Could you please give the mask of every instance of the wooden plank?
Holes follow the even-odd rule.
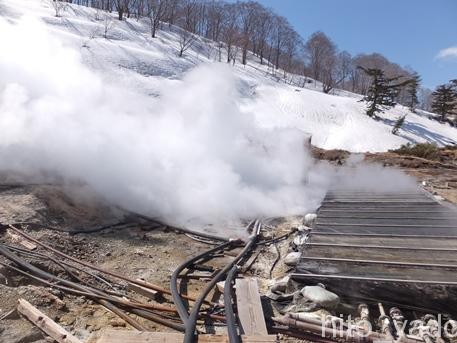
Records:
[[[13,232],[9,229],[6,230],[7,235],[11,240],[14,243],[20,244],[21,245],[27,249],[30,250],[34,250],[38,247],[35,244],[27,240]]]
[[[180,333],[154,332],[141,332],[122,330],[105,329],[102,333],[96,334],[88,340],[91,343],[183,343],[184,335]],[[276,335],[263,335],[261,336],[242,336],[243,343],[269,343],[276,342]],[[228,337],[224,335],[198,335],[198,343],[229,343]]]
[[[17,310],[45,333],[56,341],[60,343],[83,343],[80,340],[68,332],[63,328],[51,319],[24,299],[19,299],[18,301]]]
[[[236,297],[238,317],[240,322],[243,334],[250,335],[266,335],[268,334],[262,307],[260,297],[257,281],[255,278],[247,278],[245,279],[236,279]]]
[[[136,284],[130,283],[128,283],[127,288],[130,291],[132,291],[145,297],[149,299],[156,300],[160,297],[159,292],[156,291]],[[145,281],[143,280],[138,280],[141,281]]]

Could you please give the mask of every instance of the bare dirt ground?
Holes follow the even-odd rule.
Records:
[[[0,189],[0,223],[32,222],[56,228],[60,231],[47,229],[40,226],[29,226],[27,232],[37,239],[63,252],[101,267],[135,279],[140,278],[168,289],[172,272],[183,261],[208,249],[208,245],[165,227],[152,229],[142,225],[126,228],[112,228],[93,233],[71,234],[63,231],[85,228],[90,229],[120,221],[121,214],[99,202],[75,201],[65,193],[61,187],[45,185],[4,185]],[[98,304],[81,296],[70,295],[51,288],[0,265],[0,317],[7,316],[0,320],[0,342],[18,343],[37,342],[46,342],[45,336],[35,327],[13,311],[19,298],[24,298],[75,335],[85,340],[93,333],[105,328],[129,328],[128,324],[114,314]],[[274,246],[264,247],[253,264],[250,272],[260,278],[262,291],[267,291],[272,261],[279,259],[278,250],[282,257],[287,253],[289,242],[285,241]],[[286,232],[299,222],[298,217],[277,222],[275,235]],[[170,329],[135,316],[139,322],[152,331],[170,331]],[[188,283],[187,294],[193,296],[198,295],[205,283],[200,281]],[[225,265],[234,257],[226,256],[210,261],[215,270]],[[0,231],[0,242],[8,244],[17,244],[5,229]],[[272,272],[273,277],[284,275],[287,268],[280,260]],[[170,297],[161,300],[164,305],[171,305]],[[7,262],[1,255],[0,262]]]
[[[395,167],[416,178],[417,182],[422,184],[423,188],[435,195],[440,196],[452,203],[457,204],[457,148],[452,147],[437,149],[436,155],[433,156],[433,159],[404,155],[395,152],[375,153],[369,153],[365,154],[364,160],[369,163],[377,163],[387,167]],[[328,161],[333,164],[340,165],[344,164],[351,153],[341,150],[325,150],[317,148],[313,148],[313,156],[317,159]]]
[[[181,262],[207,249],[208,245],[165,227],[152,229],[144,224],[122,229],[115,227],[92,233],[71,234],[65,231],[84,228],[89,229],[118,222],[122,217],[122,212],[104,204],[102,200],[93,197],[75,196],[62,186],[42,185],[24,185],[4,183],[0,186],[0,223],[30,222],[58,229],[52,230],[37,226],[29,226],[27,230],[32,236],[68,254],[93,264],[133,278],[140,278],[168,289],[171,274]],[[80,296],[70,295],[42,285],[36,281],[0,266],[0,334],[0,342],[20,343],[49,341],[41,331],[13,311],[19,298],[24,298],[80,338],[86,340],[93,333],[105,328],[129,328],[128,324],[100,305]],[[439,160],[430,160],[393,153],[367,154],[365,160],[399,168],[417,178],[418,182],[425,182],[425,188],[451,202],[457,203],[457,153],[442,149]],[[259,278],[261,291],[264,295],[274,279],[286,275],[290,269],[282,260],[289,250],[290,240],[256,250],[258,255],[249,272]],[[326,151],[314,148],[314,156],[319,159],[327,160],[336,165],[343,164],[350,154],[344,151]],[[288,232],[299,224],[302,219],[294,217],[271,222],[275,236]],[[140,318],[135,318],[151,331],[170,331],[170,329]],[[190,282],[187,291],[189,295],[198,295],[205,282]],[[215,269],[227,264],[232,257],[224,256],[211,262]],[[15,244],[6,230],[0,230],[0,243]],[[171,305],[170,297],[162,300],[164,305]],[[7,262],[1,255],[0,262]],[[270,275],[272,264],[274,268]]]

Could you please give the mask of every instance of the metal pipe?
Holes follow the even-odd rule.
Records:
[[[366,233],[356,233],[352,232],[352,233],[329,232],[318,231],[314,231],[310,234],[313,236],[349,236],[366,237],[373,238],[371,237],[388,238],[400,238],[435,239],[457,239],[457,236],[448,236],[426,235],[408,235],[388,234]]]
[[[111,271],[104,269],[83,261],[59,251],[43,243],[22,231],[12,225],[8,225],[8,227],[17,233],[25,238],[58,255],[90,268],[125,281],[154,290],[158,291],[158,292],[171,295],[171,291],[162,287],[137,279],[133,279]],[[183,298],[190,300],[195,301],[195,299],[186,295],[182,295]]]
[[[335,339],[346,339],[352,335],[346,330],[339,330],[339,331],[321,324],[316,324],[304,321],[301,321],[286,317],[278,318],[273,316],[272,320],[277,323],[285,325],[290,328],[301,330],[312,333],[318,335],[323,338],[327,337]],[[378,340],[387,340],[385,335],[375,332],[371,332],[366,335],[364,332],[365,337],[361,337],[356,334],[352,339],[356,342],[367,342],[372,343]]]
[[[82,286],[76,283],[57,277],[34,266],[22,259],[17,256],[0,244],[0,254],[1,254],[21,267],[45,279],[52,280],[63,284],[81,291],[90,293],[94,295],[103,295],[100,291],[90,288],[86,286]],[[106,300],[92,297],[97,301],[104,306],[116,314],[123,319],[133,327],[140,331],[144,331],[145,329],[142,325],[138,323],[112,304]]]
[[[348,259],[342,258],[332,258],[322,257],[306,256],[302,255],[300,259],[315,261],[325,261],[340,262],[360,264],[373,264],[390,265],[394,265],[412,267],[424,267],[441,268],[445,268],[453,269],[457,268],[457,265],[439,264],[416,263],[410,262],[391,261],[371,260]]]
[[[376,278],[364,277],[358,276],[336,275],[311,274],[310,274],[292,273],[290,277],[297,279],[306,279],[310,278],[329,279],[355,280],[364,281],[373,281],[386,282],[409,283],[426,284],[447,285],[457,285],[457,282],[451,281],[445,281],[423,280],[418,280],[398,279]]]
[[[157,315],[148,311],[140,309],[132,308],[130,312],[144,318],[165,326],[173,329],[179,331],[183,332],[185,331],[185,327],[181,324],[172,322],[172,321],[164,319]]]
[[[457,225],[426,225],[404,224],[372,224],[350,223],[322,223],[316,222],[316,225],[337,226],[343,226],[348,227],[346,226],[355,227],[367,227],[400,228],[434,228],[432,229],[441,228],[452,228],[457,229]]]
[[[390,208],[382,207],[356,207],[358,208],[350,207],[351,208],[335,207],[330,209],[322,208],[319,209],[318,214],[322,212],[333,212],[356,213],[358,214],[363,213],[419,213],[424,214],[423,210],[414,209],[414,210],[410,209],[406,211],[394,210],[397,206],[391,209],[393,210],[387,210]],[[446,210],[441,207],[436,206],[437,211],[434,213],[447,214],[456,214],[456,211],[452,210]],[[404,207],[407,209],[409,207]]]
[[[392,334],[391,330],[391,326],[390,319],[386,314],[383,306],[382,303],[378,303],[378,306],[380,314],[379,319],[378,319],[381,326],[381,329],[382,333],[387,336],[389,340],[393,341],[395,340]]]
[[[393,220],[416,220],[421,219],[432,220],[436,221],[437,220],[453,220],[457,219],[457,217],[426,217],[422,218],[412,217],[385,217],[363,216],[345,216],[333,215],[327,216],[323,215],[319,215],[319,219],[372,219]]]
[[[3,245],[10,250],[18,252],[21,254],[23,254],[38,258],[47,259],[53,262],[59,266],[63,269],[73,278],[81,283],[97,289],[102,290],[101,289],[86,282],[65,267],[69,267],[86,274],[92,277],[111,288],[113,291],[106,291],[114,295],[123,296],[123,294],[118,293],[112,284],[100,277],[92,273],[64,261],[58,261],[51,256],[27,250],[5,244]]]
[[[398,338],[405,336],[404,327],[404,323],[405,319],[402,312],[401,311],[398,307],[392,307],[389,311],[389,315],[393,322],[397,337]]]
[[[78,290],[76,289],[60,285],[57,283],[50,282],[45,279],[38,277],[20,269],[2,262],[0,260],[0,264],[26,276],[33,279],[38,281],[52,288],[60,289],[67,292],[92,298],[97,297],[95,298],[101,299],[120,304],[120,305],[134,308],[156,310],[162,311],[166,312],[177,313],[176,309],[162,305],[151,304],[147,304],[134,302],[120,298],[99,294],[95,294],[90,292]]]
[[[307,243],[306,245],[311,247],[315,246],[318,247],[320,246],[325,247],[348,248],[372,249],[383,249],[398,250],[429,251],[434,251],[453,252],[457,252],[457,249],[447,248],[429,248],[417,247],[395,246],[389,246],[367,245],[359,245],[345,244],[323,243]]]

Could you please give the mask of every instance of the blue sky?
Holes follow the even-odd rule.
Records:
[[[392,61],[404,66],[410,66],[421,74],[424,86],[432,88],[451,79],[457,78],[457,0],[257,0],[262,4],[273,9],[277,13],[286,17],[305,40],[312,33],[318,30],[324,31],[342,49],[348,50],[351,54],[379,52]],[[441,51],[441,57],[437,57]]]

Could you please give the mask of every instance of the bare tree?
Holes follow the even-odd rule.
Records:
[[[329,54],[325,56],[322,65],[322,85],[324,93],[329,93],[336,87],[342,86],[350,74],[352,66],[352,60],[351,56],[348,52],[344,51],[337,54]]]
[[[166,10],[164,16],[164,21],[168,22],[170,26],[175,24],[176,19],[177,21],[178,14],[178,10],[181,3],[181,0],[168,0],[168,5],[166,6]]]
[[[322,81],[331,77],[331,73],[336,61],[336,46],[323,32],[320,31],[313,33],[305,44],[305,49],[312,78],[316,80]]]
[[[215,1],[213,0],[207,4],[207,26],[205,34],[206,37],[213,40],[213,41],[218,42],[221,40],[221,35],[224,24],[225,14],[224,5],[219,1]]]
[[[123,21],[124,13],[128,12],[128,9],[130,0],[113,0],[114,4],[114,6],[118,14],[118,19]]]
[[[182,29],[180,29],[179,36],[179,44],[180,48],[178,56],[181,57],[183,56],[184,52],[188,50],[192,45],[195,40],[195,35],[192,33],[186,30]]]
[[[275,68],[279,70],[280,58],[282,54],[285,41],[285,36],[287,32],[287,29],[289,25],[287,21],[284,17],[278,16],[274,16],[273,21],[272,47],[274,50],[275,58],[274,56],[275,64]]]
[[[255,19],[258,13],[258,10],[261,5],[252,1],[247,2],[243,2],[238,4],[239,8],[240,24],[241,31],[240,40],[242,47],[242,64],[246,66],[247,60],[247,55],[249,46],[253,38],[254,32]]]
[[[151,37],[154,38],[156,37],[156,33],[159,27],[160,23],[160,22],[163,18],[166,12],[166,4],[167,4],[166,0],[147,0],[146,4],[147,12],[147,16],[149,19],[150,23]]]
[[[198,21],[197,17],[198,8],[196,4],[195,0],[182,0],[182,9],[183,15],[180,19],[178,23],[179,27],[178,30],[179,40],[179,44],[180,48],[178,56],[181,57],[183,56],[184,52],[190,48],[195,40],[195,36],[194,31],[196,28],[196,24]]]
[[[114,27],[114,21],[111,15],[107,13],[104,15],[103,22],[103,35],[106,40],[107,40],[109,31]]]
[[[260,63],[262,64],[265,56],[268,44],[268,39],[272,31],[273,27],[272,19],[274,15],[268,10],[263,7],[260,7],[257,12],[255,19],[254,32],[254,39],[253,49],[254,53],[257,53],[260,59]]]
[[[238,9],[236,4],[226,4],[224,7],[224,14],[225,12],[224,20],[222,28],[222,33],[223,39],[225,43],[227,55],[227,63],[230,63],[236,55],[237,51],[235,51],[239,38],[238,15]]]
[[[293,72],[294,58],[300,47],[301,41],[299,34],[289,26],[286,26],[284,32],[284,43],[283,47],[284,51],[283,57],[284,60],[283,65],[284,73],[284,77],[286,77],[286,72]]]
[[[51,5],[54,10],[55,14],[55,17],[60,17],[63,11],[65,11],[65,10],[68,5],[68,3],[63,1],[57,0],[48,0],[49,4]]]

